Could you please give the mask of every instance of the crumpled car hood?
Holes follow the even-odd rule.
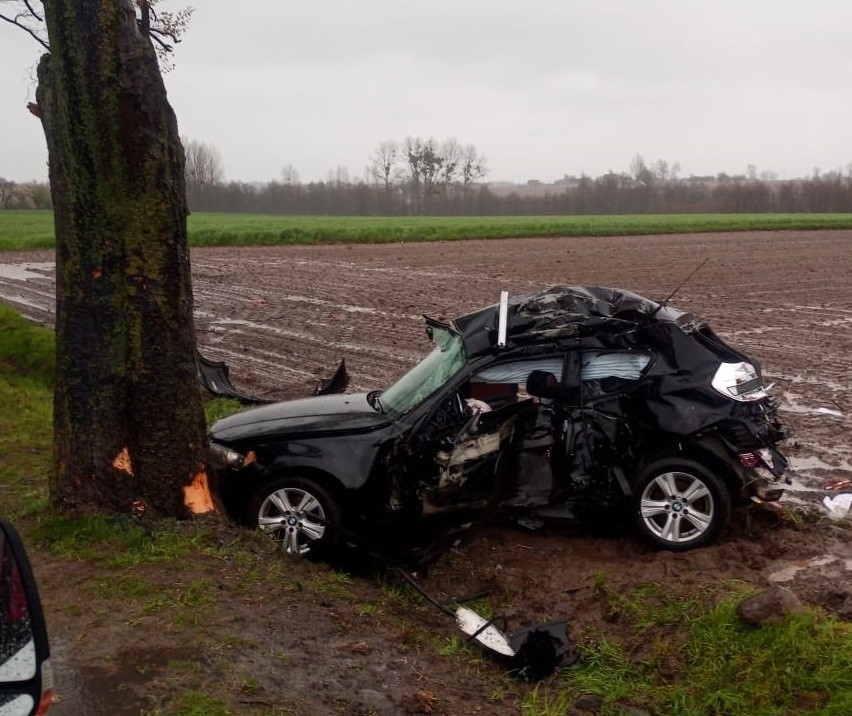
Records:
[[[227,417],[215,423],[210,430],[210,438],[218,442],[233,443],[248,438],[255,440],[266,437],[297,436],[316,433],[348,432],[373,429],[386,425],[389,421],[385,415],[373,409],[367,400],[367,393],[320,396],[276,403],[256,408]]]

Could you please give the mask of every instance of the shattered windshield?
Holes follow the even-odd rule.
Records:
[[[380,396],[382,406],[391,413],[404,414],[421,404],[429,396],[441,387],[462,368],[466,361],[466,356],[462,340],[458,334],[437,326],[430,326],[432,339],[437,346],[421,361]]]

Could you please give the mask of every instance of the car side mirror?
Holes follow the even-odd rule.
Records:
[[[534,370],[527,376],[526,387],[527,393],[535,397],[547,399],[556,399],[560,393],[560,387],[558,379],[551,373],[540,370]]]
[[[52,673],[49,660],[49,648],[44,616],[31,567],[20,537],[10,523],[0,518],[0,716],[42,716],[48,713],[52,700]]]

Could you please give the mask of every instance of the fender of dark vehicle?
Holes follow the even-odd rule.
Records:
[[[748,480],[747,471],[736,458],[736,454],[723,438],[714,433],[684,438],[672,434],[649,447],[642,461],[646,464],[663,459],[677,456],[693,460],[716,472],[723,479],[733,497],[737,497]]]
[[[324,473],[332,477],[348,490],[357,490],[364,486],[372,474],[383,449],[398,431],[391,424],[390,429],[340,435],[318,436],[299,438],[261,446],[256,449],[258,465],[263,468],[266,475],[272,477],[294,474]]]

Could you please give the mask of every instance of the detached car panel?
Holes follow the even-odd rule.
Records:
[[[781,495],[776,486],[788,464],[776,446],[786,435],[773,401],[765,392],[758,363],[723,342],[710,328],[685,313],[625,291],[596,287],[557,287],[521,296],[444,323],[426,318],[426,329],[436,348],[388,389],[364,394],[322,396],[264,406],[218,421],[210,431],[211,465],[231,513],[282,538],[286,551],[304,553],[333,542],[339,534],[409,526],[433,515],[497,510],[530,526],[556,521],[632,519],[642,534],[659,546],[679,550],[708,544],[725,525],[731,505],[750,499],[771,500]]]

